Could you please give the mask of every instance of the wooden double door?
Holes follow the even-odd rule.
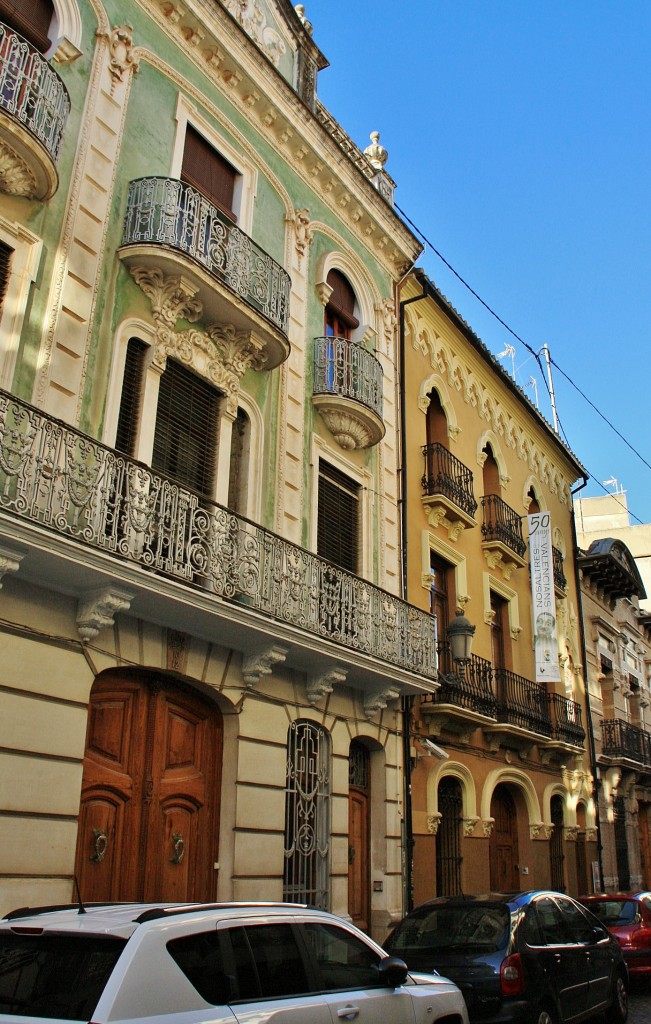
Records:
[[[219,710],[192,691],[157,675],[136,672],[124,675],[110,674],[96,680],[91,695],[83,775],[76,863],[76,873],[83,901],[163,901],[210,900],[216,896],[217,827],[221,771],[222,734]]]

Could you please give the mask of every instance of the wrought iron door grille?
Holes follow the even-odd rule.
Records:
[[[459,780],[446,776],[439,785],[438,796],[438,805],[441,818],[436,840],[436,863],[437,895],[442,896],[456,895],[462,893],[461,878],[461,867],[462,863],[461,846],[462,816],[462,795]]]
[[[291,725],[289,730],[285,801],[284,898],[287,902],[308,904],[328,910],[329,846],[329,796],[330,786],[329,763],[329,738],[325,730],[309,722],[299,720]]]
[[[359,742],[353,741],[350,746],[349,757],[349,785],[365,792],[368,792],[369,786],[369,757],[367,749]]]
[[[550,841],[550,858],[552,890],[565,892],[564,868],[564,844],[563,811],[562,799],[558,796],[551,799],[551,814],[553,829]]]

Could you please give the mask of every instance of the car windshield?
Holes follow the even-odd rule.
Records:
[[[637,910],[635,902],[631,900],[612,899],[614,900],[608,900],[591,902],[587,905],[591,912],[607,927],[614,927],[627,925],[633,922],[635,918]]]
[[[391,939],[391,951],[397,955],[408,950],[423,949],[444,952],[472,952],[495,951],[506,946],[508,942],[510,915],[507,907],[500,905],[486,905],[471,904],[465,905],[423,907],[411,914],[398,926]]]
[[[94,935],[74,936],[61,934],[43,933],[37,935],[0,932],[0,1011],[20,1016],[43,1017],[55,1017],[73,1021],[88,1021],[92,1015],[108,979],[125,945],[125,939]]]

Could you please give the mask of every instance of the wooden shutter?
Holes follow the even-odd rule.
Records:
[[[188,125],[186,133],[181,178],[202,193],[233,221],[238,220],[233,211],[234,191],[237,172],[195,129]]]
[[[0,242],[0,309],[1,309],[5,299],[11,272],[11,259],[13,255],[13,250],[4,243]]]
[[[46,52],[50,48],[49,31],[54,14],[52,0],[0,0],[0,20],[20,34],[42,53]]]
[[[217,439],[217,419],[219,395],[209,384],[181,365],[169,360],[161,377],[152,458],[152,467],[174,478],[181,483],[208,497],[212,497]]]
[[[115,445],[117,450],[129,456],[134,456],[139,424],[140,420],[144,377],[144,365],[148,346],[138,338],[131,338],[128,343],[125,364],[122,390]]]
[[[354,316],[355,302],[355,294],[348,280],[338,270],[331,270],[327,277],[327,284],[333,289],[326,307],[326,317],[329,312],[341,321],[349,328],[355,328],[359,326],[359,320]]]
[[[319,479],[317,551],[319,555],[354,573],[358,572],[359,550],[359,486],[331,465],[321,462]]]

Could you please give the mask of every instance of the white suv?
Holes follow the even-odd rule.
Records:
[[[469,1024],[464,1001],[457,986],[437,976],[408,973],[403,962],[388,956],[362,932],[333,915],[300,905],[242,903],[205,905],[119,904],[18,910],[0,920],[0,1023],[71,1021],[123,1024],[336,1024],[344,1021],[378,1024]]]

